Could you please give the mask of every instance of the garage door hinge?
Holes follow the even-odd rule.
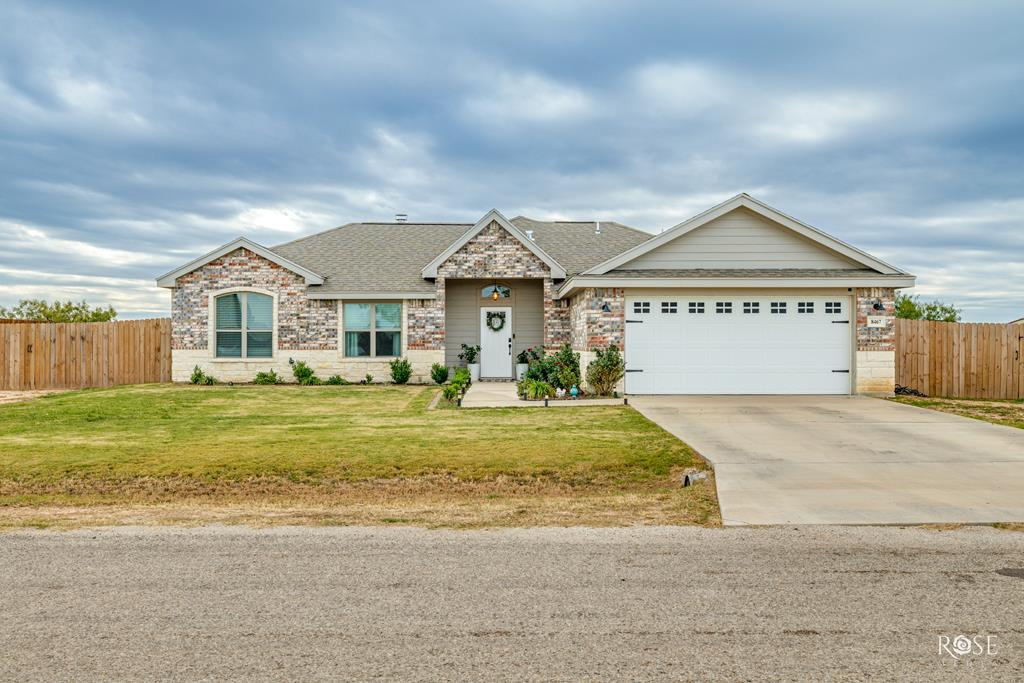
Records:
[[[642,323],[645,321],[641,320],[632,320],[628,319],[624,321],[626,322],[624,323]]]
[[[850,320],[834,320],[830,322],[834,323],[832,324],[849,324]]]
[[[626,369],[625,372],[628,373],[643,372],[643,370],[641,369]]]
[[[833,373],[848,373],[851,371],[847,369],[845,370],[832,370]]]

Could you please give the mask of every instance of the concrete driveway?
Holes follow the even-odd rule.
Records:
[[[820,396],[636,396],[628,401],[640,412],[693,447],[715,466],[719,497],[724,524],[910,524],[940,522],[977,523],[1024,520],[1024,430],[866,397]]]

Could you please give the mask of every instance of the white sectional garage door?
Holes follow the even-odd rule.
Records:
[[[627,373],[626,392],[634,394],[847,394],[850,390],[852,310],[849,296],[788,296],[747,294],[627,296],[625,341]]]

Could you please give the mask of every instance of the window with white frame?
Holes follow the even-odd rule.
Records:
[[[801,314],[810,314],[814,313],[814,302],[798,302],[797,312]]]
[[[842,302],[825,302],[825,314],[842,314]]]
[[[724,302],[720,301],[716,303],[716,314],[732,314],[732,302]]]
[[[343,303],[343,322],[344,356],[349,357],[396,357],[401,355],[401,333],[402,303],[371,303]]]
[[[677,313],[677,301],[661,301],[661,313],[666,314],[673,314]]]
[[[704,302],[688,302],[688,312],[692,314],[703,314],[705,311],[705,306]]]
[[[787,310],[787,306],[786,302],[770,302],[770,314],[786,314]]]
[[[759,314],[759,302],[751,302],[743,302],[743,314]]]
[[[633,312],[636,314],[641,314],[650,313],[650,302],[640,302],[638,301],[633,303]]]
[[[273,356],[273,298],[268,295],[255,292],[240,291],[220,295],[215,298],[215,356],[221,358],[268,358]]]

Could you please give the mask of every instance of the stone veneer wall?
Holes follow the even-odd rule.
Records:
[[[624,290],[620,288],[586,288],[572,298],[571,306],[572,346],[579,351],[589,351],[614,345],[624,351],[624,336],[625,302]],[[606,302],[611,310],[605,312],[601,308]]]
[[[302,277],[248,250],[240,248],[177,279],[172,294],[172,350],[209,350],[209,293],[236,287],[253,287],[277,293],[278,318],[277,336],[279,349],[312,350],[336,349],[338,327],[337,302],[329,300],[310,300],[305,294],[306,286]]]
[[[426,345],[421,348],[444,348],[445,279],[508,279],[530,278],[543,279],[544,345],[551,350],[570,340],[569,308],[554,299],[554,284],[547,265],[495,221],[482,230],[439,266],[435,285],[437,297],[429,314],[426,310],[417,313],[417,331],[410,330],[410,338]],[[410,329],[414,320],[410,313]]]
[[[586,381],[586,368],[596,356],[596,349],[614,345],[624,352],[625,298],[624,290],[620,288],[586,288],[572,298],[570,308],[571,342],[574,350],[580,352],[580,362],[584,388],[588,388]],[[606,312],[601,309],[604,303],[608,304],[610,310]],[[623,391],[624,383],[620,382],[616,389]]]
[[[177,279],[172,295],[172,379],[179,382],[188,380],[194,366],[198,366],[221,381],[250,382],[258,371],[274,370],[289,381],[293,378],[289,359],[306,361],[322,379],[337,373],[351,381],[359,381],[369,372],[380,382],[390,378],[389,358],[345,358],[338,346],[338,301],[309,299],[306,295],[306,285],[300,276],[245,249],[239,249]],[[277,293],[277,346],[273,359],[215,359],[209,340],[209,298],[211,293],[234,287],[252,287]],[[433,302],[429,300],[403,301],[407,314],[404,332],[405,356],[413,365],[412,382],[430,382],[430,364],[444,361],[444,354],[421,340],[432,329],[428,322]]]
[[[895,387],[895,290],[891,288],[860,288],[855,291],[856,357],[856,366],[855,393],[891,395]],[[881,316],[888,318],[885,327],[873,328],[867,326],[867,318]],[[876,311],[873,306],[876,301],[880,301],[885,308],[881,311]]]

